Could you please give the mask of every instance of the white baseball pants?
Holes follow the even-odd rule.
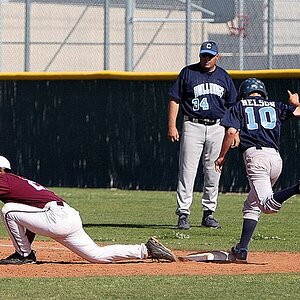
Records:
[[[145,244],[135,245],[113,245],[101,247],[94,242],[83,229],[79,212],[64,202],[64,206],[60,206],[54,201],[48,203],[43,209],[15,203],[8,203],[3,206],[2,211],[2,217],[6,228],[16,250],[20,254],[26,256],[32,251],[31,246],[25,234],[26,228],[39,235],[49,237],[63,245],[81,257],[90,262],[99,263],[107,263],[120,260],[132,258],[146,258],[148,254]]]
[[[243,158],[250,187],[250,191],[244,203],[243,214],[245,219],[252,219],[258,221],[261,211],[267,214],[278,212],[282,205],[278,203],[273,199],[273,192],[272,188],[280,176],[282,169],[282,160],[278,150],[271,148],[256,149],[255,147],[251,147],[243,153]]]

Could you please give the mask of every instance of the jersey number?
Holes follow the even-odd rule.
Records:
[[[33,181],[29,180],[26,181],[30,184],[28,185],[30,185],[35,189],[38,191],[42,190],[46,190],[46,188],[41,185],[40,185],[37,183]]]
[[[274,108],[272,107],[263,107],[258,110],[259,113],[260,123],[263,127],[267,129],[271,129],[275,128],[276,124],[276,112]],[[248,107],[245,109],[248,119],[247,127],[249,130],[253,130],[258,129],[258,124],[256,120],[255,121],[255,116],[253,107]]]
[[[198,111],[201,107],[203,111],[204,110],[209,110],[209,105],[207,99],[208,98],[203,98],[200,102],[198,98],[194,98],[192,101],[193,105],[193,111]]]

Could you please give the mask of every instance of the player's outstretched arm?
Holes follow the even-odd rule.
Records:
[[[222,168],[224,164],[225,160],[225,157],[228,151],[233,144],[237,131],[235,128],[231,127],[227,129],[223,140],[221,149],[219,155],[219,156],[215,162],[215,170],[220,173],[222,172]]]

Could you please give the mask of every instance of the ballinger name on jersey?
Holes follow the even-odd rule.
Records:
[[[224,87],[214,83],[203,83],[194,87],[194,91],[195,97],[197,97],[203,95],[212,94],[222,97],[224,93]]]

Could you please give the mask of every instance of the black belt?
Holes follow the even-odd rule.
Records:
[[[206,119],[196,118],[188,116],[186,116],[185,115],[184,120],[186,120],[190,121],[194,123],[197,123],[209,126],[212,125],[214,125],[220,122],[220,119]]]
[[[64,206],[64,205],[63,201],[58,201],[56,202],[58,206]]]
[[[263,150],[263,148],[267,149],[265,148],[269,149],[273,149],[277,152],[279,152],[279,150],[275,148],[271,147],[261,146],[257,145],[254,147],[258,150]]]

